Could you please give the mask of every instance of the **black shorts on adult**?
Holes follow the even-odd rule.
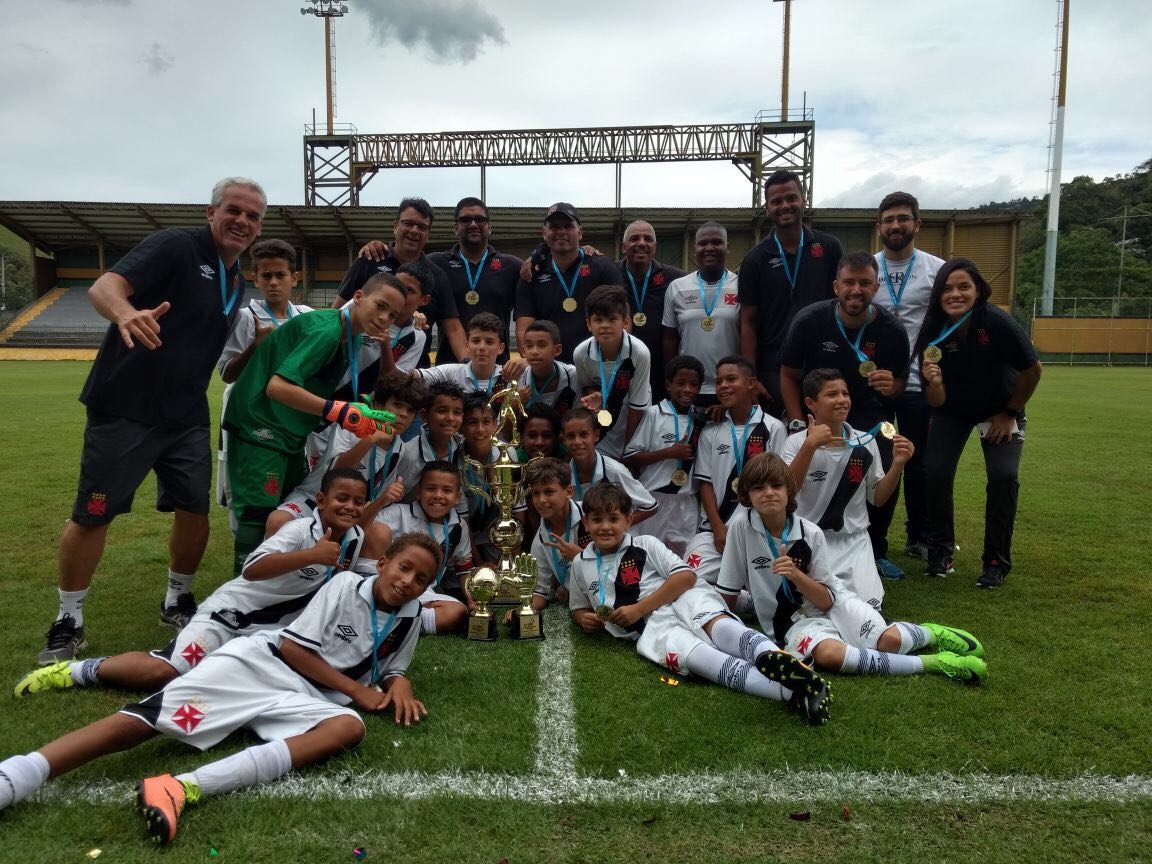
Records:
[[[212,463],[209,426],[179,427],[155,426],[89,410],[81,461],[78,489],[72,515],[73,521],[81,525],[96,526],[108,524],[116,516],[131,510],[135,493],[149,471],[154,469],[157,479],[157,511],[168,512],[177,509],[205,515],[209,508]]]

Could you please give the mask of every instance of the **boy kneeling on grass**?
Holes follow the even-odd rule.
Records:
[[[740,474],[738,493],[743,507],[730,519],[717,589],[733,609],[742,589],[749,589],[761,627],[792,654],[824,670],[849,674],[908,675],[930,672],[970,684],[980,684],[988,677],[981,643],[967,631],[932,623],[897,622],[889,626],[878,611],[844,586],[844,582],[830,572],[827,545],[823,532],[814,523],[795,515],[797,486],[790,468],[776,453],[753,456]],[[929,648],[935,653],[912,655]]]
[[[616,638],[636,641],[638,653],[675,673],[689,672],[737,691],[786,703],[815,726],[827,722],[830,691],[826,681],[793,656],[780,650],[768,637],[743,625],[712,587],[699,578],[655,537],[628,534],[632,500],[622,488],[611,484],[597,484],[583,498],[584,521],[592,541],[571,563],[568,584],[571,616],[586,634],[604,630]]]
[[[155,694],[90,725],[56,739],[39,750],[0,761],[0,810],[25,798],[54,778],[104,755],[129,749],[160,733],[205,750],[245,726],[267,741],[187,773],[146,778],[137,784],[137,801],[153,841],[162,846],[172,841],[184,806],[210,795],[276,779],[290,770],[348,750],[361,742],[366,728],[354,709],[370,712],[392,711],[396,722],[408,726],[427,715],[405,675],[420,631],[418,597],[440,569],[440,547],[424,534],[399,536],[377,564],[378,575],[366,577],[346,570],[336,575],[317,594],[301,616],[289,627],[234,640]]]

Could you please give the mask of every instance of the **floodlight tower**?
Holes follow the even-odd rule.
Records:
[[[306,0],[311,4],[311,8],[306,7],[299,9],[302,15],[312,15],[324,19],[325,37],[326,106],[327,110],[327,135],[333,135],[335,108],[334,55],[334,38],[333,19],[344,16],[348,11],[347,5],[333,0]]]
[[[790,53],[790,26],[791,0],[774,0],[774,2],[784,2],[784,17],[782,63],[782,83],[780,122],[788,122],[788,100]]]

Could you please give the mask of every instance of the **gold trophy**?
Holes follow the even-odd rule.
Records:
[[[468,578],[468,591],[477,604],[477,609],[469,614],[467,639],[474,641],[495,641],[497,628],[496,619],[488,608],[488,604],[495,594],[499,584],[499,579],[495,571],[487,566],[475,570]]]
[[[524,498],[524,465],[519,462],[517,451],[519,440],[518,423],[520,418],[526,416],[515,381],[491,397],[489,405],[500,404],[496,429],[491,440],[499,454],[496,460],[486,464],[465,456],[466,465],[485,481],[483,485],[473,483],[469,478],[470,471],[462,472],[465,486],[488,504],[495,504],[499,509],[498,519],[489,530],[491,542],[501,553],[495,571],[497,582],[496,591],[490,602],[494,606],[521,606],[514,618],[520,621],[519,625],[513,624],[514,632],[522,639],[543,638],[539,614],[530,608],[530,597],[535,586],[536,566],[530,555],[520,555],[524,533],[521,524],[513,515],[513,510]],[[501,432],[510,426],[508,437],[502,439]]]

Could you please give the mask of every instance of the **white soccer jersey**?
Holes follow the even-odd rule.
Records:
[[[369,487],[368,501],[373,500],[382,493],[384,489],[399,477],[400,455],[403,443],[399,435],[395,435],[389,447],[373,446],[354,466],[365,477]],[[343,453],[351,449],[360,439],[353,433],[337,426],[332,433],[332,463]]]
[[[573,365],[555,360],[552,374],[541,380],[535,378],[530,367],[525,369],[518,379],[518,383],[521,387],[528,386],[530,393],[526,408],[538,403],[555,408],[561,416],[572,408],[579,400],[581,394],[577,382],[576,369]]]
[[[584,484],[580,480],[578,471],[573,462],[569,462],[574,490],[574,501],[582,501],[584,492],[596,483],[611,483],[622,487],[632,500],[635,511],[646,512],[656,508],[655,499],[631,474],[623,464],[597,451],[595,463],[590,481]]]
[[[886,261],[883,249],[875,255],[879,272],[879,289],[874,297],[873,302],[893,313],[904,328],[910,345],[914,345],[927,312],[932,288],[937,273],[943,264],[944,260],[918,249],[909,259],[896,262]],[[909,368],[906,391],[918,391],[922,388],[919,375],[919,362],[912,362]]]
[[[531,544],[531,553],[537,562],[537,581],[534,593],[547,599],[553,597],[553,579],[560,586],[566,586],[570,570],[570,563],[555,549],[544,544],[553,532],[545,520],[541,520],[541,525]],[[584,546],[591,541],[582,522],[583,512],[581,507],[575,500],[570,500],[566,520],[566,527],[562,536],[565,541]]]
[[[462,363],[449,363],[415,370],[427,384],[431,384],[438,381],[443,381],[455,384],[466,394],[476,391],[482,392],[490,396],[502,389],[505,385],[498,364],[493,370],[492,375],[485,377],[477,377],[470,361]]]
[[[250,301],[246,310],[237,316],[236,322],[227,339],[217,366],[219,372],[223,373],[226,367],[233,359],[241,354],[254,342],[257,323],[262,327],[277,327],[284,322],[273,317],[266,302],[261,298],[255,298]],[[312,311],[312,307],[288,303],[287,320],[297,315]]]
[[[463,581],[472,568],[472,553],[470,532],[466,523],[462,521],[456,510],[452,510],[444,519],[434,523],[427,517],[418,502],[394,504],[381,510],[376,519],[392,528],[394,536],[412,532],[428,534],[441,548],[443,564],[434,582],[430,587],[446,593],[460,593]]]
[[[784,644],[787,632],[794,622],[803,617],[820,617],[824,614],[810,603],[793,584],[772,571],[772,563],[775,557],[767,539],[767,530],[758,512],[749,508],[742,508],[728,523],[728,532],[716,588],[721,595],[734,598],[745,588],[750,592],[761,629],[778,644]],[[816,581],[825,585],[835,595],[844,588],[828,568],[826,543],[823,532],[813,523],[794,514],[789,519],[786,542],[782,543],[780,536],[772,538],[777,549],[785,548],[799,568]]]
[[[645,409],[644,415],[624,453],[625,458],[639,453],[663,450],[686,438],[694,446],[698,445],[705,423],[693,410],[686,414],[679,414],[668,399]],[[637,479],[647,490],[673,495],[695,496],[697,485],[693,473],[694,458],[680,461],[664,460],[646,465]],[[688,481],[678,486],[673,482],[673,474],[678,470],[684,470]]]
[[[715,394],[715,373],[718,361],[725,356],[740,353],[738,285],[737,274],[726,270],[719,282],[705,284],[697,271],[670,282],[665,295],[662,326],[676,330],[679,335],[679,353],[694,356],[703,364],[705,372],[700,393]],[[711,317],[714,326],[709,330],[704,330],[701,325],[706,315]]]
[[[412,371],[416,368],[423,353],[427,340],[427,331],[417,329],[410,323],[402,326],[394,324],[389,327],[389,337],[394,363],[397,369],[404,371]]]
[[[732,486],[743,467],[752,456],[767,452],[782,453],[787,435],[784,425],[776,418],[765,414],[758,406],[754,406],[745,424],[734,424],[729,412],[721,422],[708,425],[702,432],[695,460],[695,478],[701,483],[711,483],[721,518],[727,520],[738,505],[738,497]],[[711,531],[711,524],[702,510],[700,524],[700,531]],[[743,455],[738,464],[736,453],[743,444]]]
[[[853,533],[867,530],[869,524],[867,504],[873,502],[875,486],[885,475],[875,440],[843,423],[843,433],[849,442],[862,441],[854,446],[821,447],[813,454],[808,470],[797,495],[797,514],[814,522],[825,532]],[[784,461],[790,464],[804,443],[806,432],[798,432],[788,437],[783,452]]]
[[[588,387],[603,393],[606,386],[607,394],[600,410],[608,410],[612,418],[611,426],[605,432],[603,428],[596,448],[608,456],[618,460],[624,449],[628,409],[642,410],[651,404],[651,356],[648,348],[638,339],[624,331],[619,355],[613,360],[603,360],[600,348],[593,338],[586,339],[577,346],[573,354],[573,364],[576,368],[578,388],[581,393]]]
[[[423,427],[416,437],[404,442],[401,446],[397,470],[398,478],[403,480],[405,501],[413,501],[421,472],[426,464],[435,461],[447,461],[455,465],[463,438],[457,433],[449,443],[447,458],[443,459],[438,455],[428,436],[427,427]]]

